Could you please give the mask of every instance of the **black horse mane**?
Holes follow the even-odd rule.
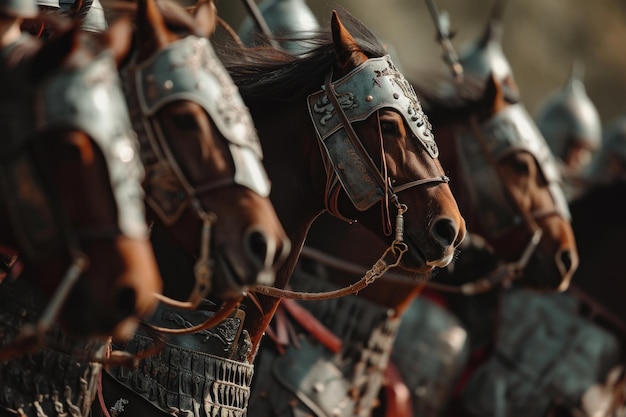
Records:
[[[305,39],[298,33],[288,39],[300,39],[315,47],[308,53],[296,56],[277,50],[270,46],[257,46],[249,48],[242,48],[227,40],[215,44],[215,48],[225,66],[238,87],[243,98],[249,105],[258,102],[288,102],[320,89],[325,74],[332,66],[336,58],[334,46],[330,30],[322,30],[308,34]],[[340,9],[338,13],[342,23],[354,38],[362,51],[370,58],[382,57],[387,54],[386,48],[378,38],[360,22],[346,11]]]

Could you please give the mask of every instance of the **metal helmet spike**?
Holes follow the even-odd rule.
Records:
[[[587,94],[582,78],[582,65],[574,63],[571,75],[564,88],[549,95],[537,112],[536,122],[540,130],[546,139],[554,155],[565,161],[569,146],[573,144],[583,146],[593,152],[600,148],[602,137],[601,121],[597,109]]]
[[[0,0],[0,15],[8,16],[15,18],[33,18],[37,16],[39,12],[39,10],[35,1],[36,0]]]
[[[299,34],[303,35],[320,29],[320,25],[314,14],[307,4],[305,0],[264,0],[258,6],[261,13],[273,35],[293,35],[293,37],[298,38]],[[251,46],[254,40],[254,36],[257,31],[252,19],[248,16],[243,22],[238,31],[239,36],[245,45]],[[281,46],[288,52],[294,54],[299,54],[306,53],[312,46],[303,41],[282,41]]]
[[[513,74],[509,63],[502,50],[501,41],[503,31],[501,22],[492,19],[478,42],[462,49],[460,53],[460,61],[465,74],[480,78],[484,78],[488,77],[492,74],[499,82],[503,82],[508,78],[513,78]]]

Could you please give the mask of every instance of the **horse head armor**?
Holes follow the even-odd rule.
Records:
[[[388,55],[380,58],[369,59],[343,77],[329,84],[338,100],[342,109],[350,123],[367,119],[374,112],[383,108],[391,108],[397,110],[402,116],[411,132],[433,159],[438,157],[438,149],[427,118],[412,86],[396,68]],[[342,185],[355,207],[360,210],[367,210],[384,197],[384,192],[374,172],[367,172],[368,168],[358,156],[358,152],[348,139],[348,135],[340,117],[329,99],[326,87],[308,96],[309,113],[315,127],[317,136],[325,150]]]
[[[141,138],[148,137],[151,144],[141,151],[152,154],[152,163],[169,164],[174,170],[180,186],[175,194],[185,197],[192,197],[200,190],[194,190],[177,167],[176,159],[166,154],[169,152],[158,126],[153,120],[157,112],[167,104],[177,100],[190,100],[200,105],[210,115],[218,130],[228,141],[235,168],[234,182],[250,189],[263,197],[268,197],[270,189],[270,184],[261,162],[262,150],[249,111],[237,93],[237,88],[220,62],[207,39],[190,35],[171,44],[160,50],[150,58],[124,72],[125,81],[132,83],[132,88],[125,89],[129,100],[134,100],[133,95],[138,98],[138,105],[143,117],[143,123],[135,126]],[[156,197],[152,196],[147,200],[166,224],[174,223],[182,211],[184,204],[174,206],[170,200],[170,194],[155,193]],[[214,183],[214,188],[226,184]]]

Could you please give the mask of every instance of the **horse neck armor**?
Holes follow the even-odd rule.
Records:
[[[432,133],[430,124],[422,110],[420,103],[412,86],[396,68],[388,55],[384,57],[369,59],[338,80],[330,83],[343,111],[350,123],[365,120],[377,110],[385,108],[395,109],[401,114],[411,132],[433,159],[438,157],[438,149]],[[328,93],[324,88],[308,96],[307,100],[310,117],[314,125],[318,139],[342,186],[358,210],[366,210],[386,196],[380,185],[379,173],[375,172],[360,156],[354,145],[350,142],[341,118],[328,97]]]
[[[468,190],[472,193],[473,203],[478,206],[476,210],[481,213],[481,218],[485,223],[485,229],[497,234],[520,221],[518,210],[510,204],[504,192],[502,183],[481,146],[481,141],[485,146],[486,150],[495,161],[518,151],[525,151],[534,156],[546,181],[555,206],[556,213],[566,219],[570,219],[568,204],[561,188],[561,177],[557,163],[546,142],[523,105],[518,103],[508,106],[479,126],[479,131],[461,130],[457,136],[457,144],[461,157]]]
[[[262,150],[250,113],[240,96],[235,85],[206,38],[189,35],[156,52],[153,56],[141,63],[130,66],[121,72],[127,86],[126,93],[131,112],[135,129],[139,136],[143,158],[148,170],[148,183],[158,188],[163,176],[175,178],[179,184],[174,191],[161,190],[151,194],[147,200],[166,224],[174,223],[184,208],[186,198],[201,192],[188,182],[172,155],[155,118],[156,113],[169,103],[182,100],[194,102],[205,110],[219,131],[227,140],[235,168],[234,180],[230,181],[248,188],[263,197],[269,196],[270,184],[262,164]],[[205,186],[204,192],[227,184],[222,181]],[[178,204],[172,205],[172,197]]]
[[[32,142],[43,135],[58,129],[83,131],[97,144],[105,160],[118,216],[118,228],[123,235],[135,238],[145,238],[148,234],[143,207],[144,194],[140,185],[144,172],[139,158],[135,135],[132,130],[117,71],[112,54],[105,50],[86,65],[56,73],[35,90],[29,90],[25,93],[11,90],[25,77],[18,72],[32,71],[28,64],[18,65],[11,75],[16,77],[15,86],[8,85],[9,92],[0,102],[3,116],[0,120],[0,130],[8,133],[3,145],[2,171],[0,175],[1,190],[19,236],[23,243],[23,252],[35,259],[41,258],[56,245],[55,241],[60,237],[59,230],[69,232],[65,219],[59,217],[60,205],[51,199],[52,192],[43,178],[39,168],[35,167],[28,149]],[[21,47],[29,48],[29,38],[24,36],[14,50],[18,52]],[[20,184],[29,184],[31,193],[19,193]],[[90,233],[108,232],[96,230],[72,231]],[[43,219],[36,222],[32,219]]]

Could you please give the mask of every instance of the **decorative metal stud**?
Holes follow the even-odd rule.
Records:
[[[373,100],[373,96],[369,95],[366,97],[366,101],[369,102],[371,102]]]
[[[166,90],[170,90],[173,86],[173,82],[172,80],[169,80],[165,81],[163,86]]]
[[[394,99],[398,99],[400,97],[398,93],[393,93],[393,95]]]

